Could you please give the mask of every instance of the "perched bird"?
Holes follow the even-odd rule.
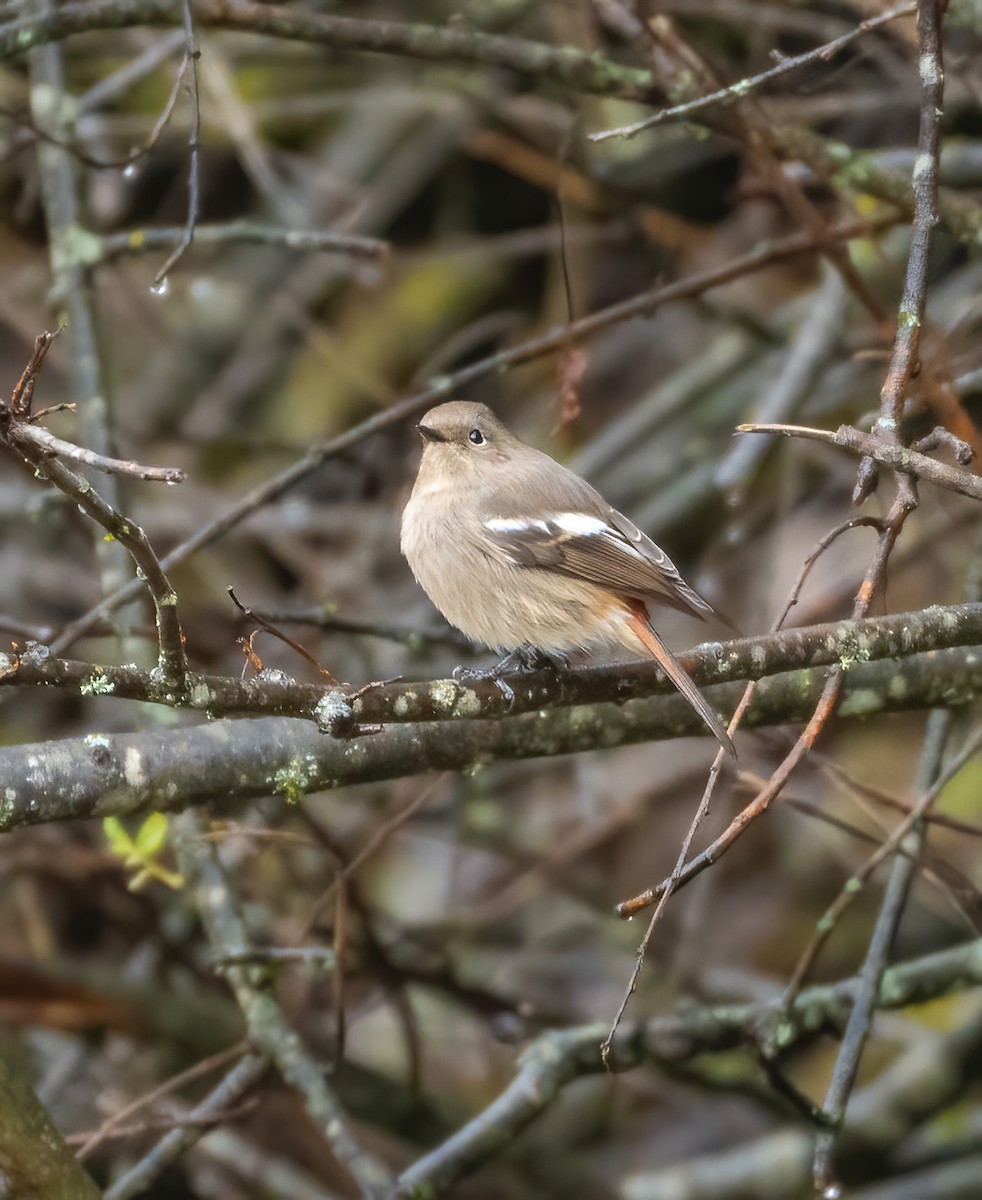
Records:
[[[484,404],[451,401],[430,410],[417,425],[424,447],[417,479],[402,518],[401,548],[419,584],[446,619],[469,638],[505,654],[527,648],[561,659],[577,649],[619,646],[642,658],[653,657],[728,752],[736,755],[724,724],[650,624],[648,606],[666,606],[703,619],[714,609],[685,582],[667,555],[582,478],[511,433]]]

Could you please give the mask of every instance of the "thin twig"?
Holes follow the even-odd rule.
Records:
[[[775,145],[773,121],[752,94],[720,118],[728,134],[746,143],[751,166],[756,165],[796,224],[816,235],[826,227],[827,218],[797,179],[786,171]],[[697,86],[711,86],[718,82],[718,75],[712,64],[692,45],[681,37],[674,23],[668,16],[652,17],[652,31],[658,40],[680,64],[672,74],[670,86],[686,93],[695,79]],[[884,326],[886,313],[879,298],[841,246],[829,243],[821,252],[849,289],[870,313],[878,326]]]
[[[254,1052],[245,1056],[200,1103],[193,1108],[186,1118],[184,1127],[169,1132],[123,1175],[106,1189],[103,1200],[130,1200],[145,1193],[156,1178],[186,1150],[198,1141],[212,1124],[216,1113],[226,1113],[266,1072],[269,1060],[265,1054]]]
[[[963,920],[966,931],[970,936],[980,936],[982,929],[975,916],[982,908],[982,889],[976,888],[969,878],[949,861],[925,848],[916,865],[923,878],[943,896]],[[878,847],[881,843],[878,836],[826,811],[819,805],[785,794],[784,804],[807,817],[837,830],[858,841]],[[931,826],[944,824],[944,814],[929,812],[924,815],[924,822]],[[908,852],[900,845],[895,852],[903,854]]]
[[[657,901],[657,907],[637,953],[636,966],[620,1009],[622,1014],[626,1006],[626,1000],[633,991],[657,917],[669,895],[678,885],[685,859],[681,855],[666,886],[651,888],[618,904],[615,911],[622,919],[631,919],[641,911]],[[875,524],[875,518],[850,518],[823,536],[804,562],[790,590],[784,606],[771,628],[773,633],[778,632],[797,603],[806,579],[819,559],[838,538],[854,528]],[[700,805],[685,842],[686,857],[693,833],[703,818],[718,778],[718,772],[710,775]],[[745,690],[729,724],[728,731],[732,737],[739,727],[755,691],[755,682],[751,682]]]
[[[911,811],[911,803],[856,778],[841,764],[818,753],[815,760],[820,769],[829,779],[856,799],[906,815]],[[932,823],[971,837],[982,837],[982,822],[970,821],[948,813],[927,813],[925,819]]]
[[[181,240],[166,260],[152,281],[151,290],[161,295],[165,287],[168,275],[190,246],[194,238],[199,208],[199,171],[201,114],[197,64],[200,53],[195,39],[190,0],[183,0],[183,20],[186,44],[185,64],[190,65],[190,88],[192,108],[188,152],[188,205],[186,222]],[[182,66],[181,79],[185,72]]]
[[[378,259],[385,257],[389,251],[389,243],[378,238],[330,230],[302,230],[275,226],[244,219],[218,224],[196,224],[194,232],[194,241],[197,246],[236,244],[272,245],[300,252],[324,252],[345,254],[361,258]],[[103,235],[99,242],[100,247],[99,262],[108,262],[123,257],[179,246],[186,237],[186,226],[176,227],[132,229],[121,233]]]
[[[11,427],[4,433],[4,440],[32,467],[37,475],[48,480],[75,502],[82,511],[104,529],[129,552],[136,567],[138,582],[150,592],[155,608],[159,648],[158,667],[162,684],[177,704],[185,694],[188,667],[177,604],[177,597],[143,529],[130,521],[102,498],[88,482],[64,465],[60,460],[40,452],[34,444],[20,436],[23,428]]]
[[[355,855],[337,874],[330,884],[312,904],[297,936],[302,940],[307,937],[321,914],[340,888],[378,851],[391,836],[426,804],[443,781],[441,778],[421,790],[406,804],[379,826]]]
[[[772,774],[767,783],[709,846],[687,864],[681,872],[675,872],[655,887],[629,903],[642,907],[660,897],[668,890],[677,891],[720,859],[753,821],[767,811],[771,804],[780,794],[791,775],[807,755],[839,704],[845,684],[846,666],[841,662],[832,666],[817,704],[795,744]],[[883,524],[878,543],[854,602],[854,618],[858,619],[868,612],[877,591],[883,580],[887,562],[909,512],[903,499],[900,496]]]
[[[166,1080],[155,1088],[120,1108],[102,1123],[99,1128],[86,1136],[76,1155],[80,1162],[91,1156],[106,1139],[117,1135],[117,1130],[125,1121],[143,1108],[153,1104],[177,1090],[207,1074],[243,1057],[248,1049],[243,1042],[204,1059]]]
[[[819,952],[833,931],[841,915],[857,896],[881,863],[900,851],[903,841],[915,826],[926,822],[932,806],[943,788],[977,753],[982,742],[982,729],[966,743],[961,751],[931,783],[928,789],[906,813],[903,818],[877,848],[843,885],[838,895],[819,920],[812,938],[804,953],[800,957],[785,992],[785,1003],[790,1005],[804,983]]]
[[[33,468],[35,475],[48,479],[73,500],[83,512],[99,524],[129,552],[136,566],[138,579],[146,584],[155,604],[159,646],[158,668],[165,688],[172,689],[175,703],[183,697],[188,667],[177,609],[177,598],[143,530],[126,519],[84,479],[62,463],[57,454],[98,467],[112,474],[125,473],[177,483],[184,475],[169,469],[150,468],[107,458],[55,438],[44,429],[32,423],[31,404],[37,377],[55,334],[45,331],[37,337],[30,362],[14,389],[9,407],[0,402],[0,443]]]
[[[876,463],[887,466],[899,473],[911,475],[970,498],[982,500],[982,475],[941,463],[898,442],[873,433],[867,434],[851,426],[844,425],[833,431],[794,425],[749,423],[737,426],[737,433],[761,433],[808,439],[828,443],[861,455]]]
[[[918,367],[922,328],[925,317],[931,242],[934,228],[940,222],[938,172],[944,97],[944,77],[941,30],[943,3],[939,0],[917,0],[917,21],[921,99],[918,150],[912,175],[914,206],[910,246],[892,356],[880,397],[880,413],[874,430],[889,444],[897,448],[904,444],[901,427],[904,402],[911,379]],[[876,487],[878,477],[874,458],[868,454],[860,463],[853,498],[857,505],[867,498]],[[901,475],[899,486],[911,490],[913,485]]]
[[[303,646],[280,630],[271,622],[240,602],[234,591],[233,587],[229,586],[225,589],[230,598],[244,620],[256,622],[259,628],[282,642],[286,645],[324,677],[327,683],[333,685],[337,683],[332,673],[321,665]],[[249,640],[249,649],[251,653],[252,634]]]
[[[816,1138],[813,1168],[815,1192],[824,1200],[838,1200],[842,1193],[834,1174],[834,1155],[849,1098],[856,1081],[863,1049],[870,1032],[889,955],[904,908],[924,836],[924,827],[917,815],[918,806],[904,824],[904,833],[897,838],[897,845],[909,834],[908,854],[895,856],[881,907],[860,973],[858,987],[823,1104],[823,1112],[831,1127]],[[923,806],[926,811],[938,794],[931,786],[940,771],[944,745],[950,726],[950,714],[939,709],[929,721],[920,771],[925,790]]]
[[[657,112],[632,124],[600,131],[587,135],[591,142],[601,142],[614,138],[630,138],[650,128],[676,118],[684,118],[713,105],[736,102],[766,84],[789,73],[819,62],[827,63],[842,50],[864,35],[898,18],[912,14],[916,8],[916,3],[907,3],[862,22],[855,28],[828,43],[796,56],[785,58],[775,66],[755,76],[749,77],[711,93]]]
[[[428,644],[449,645],[461,649],[473,649],[473,643],[448,625],[443,628],[425,629],[354,618],[339,614],[335,604],[328,603],[303,609],[275,609],[263,608],[254,610],[262,619],[278,624],[288,624],[292,623],[309,625],[326,632],[343,633],[376,638],[400,643],[415,651]]]
[[[145,480],[177,484],[186,480],[186,473],[179,468],[149,466],[134,461],[105,456],[57,437],[44,427],[35,425],[21,424],[17,430],[16,438],[20,443],[33,445],[42,457],[62,457],[111,475],[124,475]]]
[[[31,419],[35,387],[46,357],[52,343],[61,331],[61,327],[55,331],[43,331],[36,336],[30,359],[21,374],[11,394],[10,413],[15,419],[27,421]],[[0,416],[4,407],[0,401]]]
[[[181,87],[191,61],[190,56],[187,53],[179,69],[167,101],[149,136],[140,146],[121,158],[109,160],[95,158],[82,149],[77,140],[62,138],[53,134],[33,121],[28,114],[0,106],[1,115],[31,130],[35,138],[66,151],[84,165],[94,169],[123,169],[134,164],[147,155],[158,143],[173,113]]]

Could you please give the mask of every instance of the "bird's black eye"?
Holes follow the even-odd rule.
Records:
[[[468,435],[469,441],[476,446],[483,445],[486,440],[482,432],[478,428],[473,428]]]

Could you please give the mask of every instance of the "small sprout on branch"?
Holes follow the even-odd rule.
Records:
[[[112,853],[123,860],[124,868],[139,868],[127,884],[128,890],[135,892],[141,889],[151,880],[157,880],[173,890],[178,890],[184,887],[184,877],[178,872],[165,867],[158,861],[158,857],[166,847],[169,831],[169,819],[164,813],[152,812],[142,823],[135,836],[131,836],[116,817],[106,817],[103,822],[103,830]]]

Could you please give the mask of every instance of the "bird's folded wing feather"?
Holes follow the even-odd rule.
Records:
[[[504,557],[515,566],[548,570],[586,580],[626,597],[635,597],[674,608],[700,618],[713,611],[712,607],[684,582],[670,558],[628,519],[606,504],[600,511],[546,513],[534,518],[502,516],[489,519],[485,525],[488,536]]]

